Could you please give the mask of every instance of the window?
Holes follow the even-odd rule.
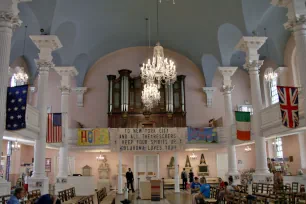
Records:
[[[11,78],[10,85],[12,87],[24,85],[28,83],[28,76],[26,72],[25,72],[23,67],[16,67],[14,71],[15,72],[12,76]]]
[[[276,138],[274,143],[273,144],[275,145],[276,153],[276,157],[279,158],[283,158],[283,152],[282,143],[282,139],[280,138]]]
[[[279,99],[277,89],[277,78],[273,79],[269,84],[269,87],[271,102],[272,105],[278,103],[279,101]]]
[[[13,87],[17,86],[17,81],[14,75],[13,75],[11,79],[10,86]]]

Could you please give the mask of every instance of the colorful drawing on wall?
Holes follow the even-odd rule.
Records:
[[[196,128],[188,127],[188,143],[192,144],[207,143],[216,143],[218,142],[217,129],[218,128],[207,127],[209,128]]]
[[[107,128],[97,128],[95,129],[79,129],[78,132],[78,145],[81,146],[88,146],[101,145],[105,145],[109,144],[109,133]]]

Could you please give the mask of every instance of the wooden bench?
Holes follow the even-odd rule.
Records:
[[[115,204],[116,192],[117,191],[110,191],[112,192],[108,192],[110,193],[104,198],[100,204]]]
[[[77,202],[77,204],[94,204],[94,202],[93,195],[89,196],[84,197]]]
[[[61,202],[66,203],[76,203],[84,197],[85,196],[76,196],[75,192],[75,188],[73,186],[72,188],[66,189],[62,191],[59,191],[58,193],[58,197],[60,201],[61,199]]]
[[[100,204],[102,201],[107,195],[106,188],[105,187],[100,190],[96,192],[98,193],[95,194],[97,194],[97,198],[98,204]]]

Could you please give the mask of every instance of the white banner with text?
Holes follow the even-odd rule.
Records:
[[[130,152],[145,151],[157,152],[162,151],[173,151],[180,150],[184,149],[184,146],[186,141],[187,129],[185,128],[117,128],[109,129],[112,148],[111,146],[112,151]]]

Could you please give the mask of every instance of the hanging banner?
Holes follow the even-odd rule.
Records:
[[[120,152],[129,151],[131,152],[136,151],[150,151],[154,152],[158,151],[174,151],[182,149],[184,145],[186,137],[186,128],[126,128],[119,128],[117,129],[109,129],[110,133],[110,136],[112,140],[112,150],[117,151],[122,151]]]
[[[97,128],[95,129],[78,129],[78,146],[87,146],[104,145],[108,145],[109,143],[109,135],[108,128]]]
[[[218,142],[217,129],[217,128],[210,127],[204,128],[196,128],[188,127],[188,143],[191,144],[211,143],[216,143]]]

